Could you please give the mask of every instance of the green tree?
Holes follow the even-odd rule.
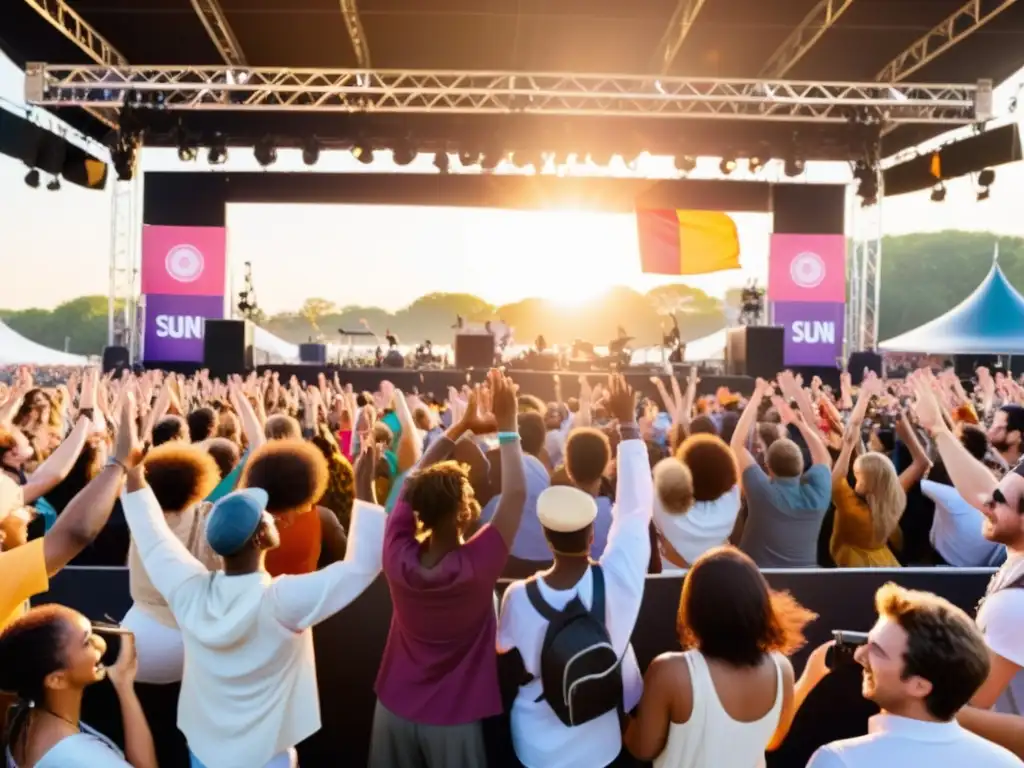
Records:
[[[309,324],[316,333],[320,334],[319,320],[333,311],[336,306],[331,302],[322,298],[307,298],[298,312]]]

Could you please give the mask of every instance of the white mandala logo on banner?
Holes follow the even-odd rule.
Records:
[[[200,251],[191,245],[179,245],[172,248],[168,253],[165,259],[166,272],[175,280],[182,283],[192,283],[202,275],[204,268],[204,260]]]
[[[794,257],[790,265],[790,274],[794,283],[801,288],[814,288],[818,286],[824,281],[826,274],[826,268],[823,259],[817,254],[813,252],[803,252]]]

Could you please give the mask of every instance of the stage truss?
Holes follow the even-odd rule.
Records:
[[[733,80],[646,76],[489,72],[202,67],[72,66],[30,62],[26,68],[26,100],[35,106],[101,108],[142,105],[170,110],[217,111],[264,111],[381,113],[532,114],[646,118],[676,118],[834,123],[868,119],[890,124],[968,125],[989,117],[978,114],[979,94],[987,93],[982,84],[893,84],[774,80]]]

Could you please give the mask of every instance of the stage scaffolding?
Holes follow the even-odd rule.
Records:
[[[877,124],[884,130],[900,124],[971,125],[991,118],[991,81],[970,84],[858,83],[770,79],[748,80],[559,73],[265,68],[241,66],[189,67],[130,66],[126,64],[68,65],[29,63],[26,68],[26,101],[42,107],[76,107],[108,111],[130,107],[213,112],[304,112],[573,115],[606,117]],[[848,263],[847,351],[873,348],[877,342],[881,249],[881,207],[863,207],[855,200],[852,211],[853,248]],[[115,339],[115,306],[123,301],[128,347],[138,356],[138,282],[141,229],[141,177],[118,182],[113,196],[110,277],[110,338]]]
[[[826,123],[845,123],[855,119],[873,119],[889,124],[969,125],[983,119],[992,84],[934,84],[724,79],[555,73],[211,67],[71,66],[36,62],[26,66],[26,100],[44,107],[78,107],[96,109],[137,105],[169,110],[331,112],[372,113],[529,114],[648,118],[679,118]]]

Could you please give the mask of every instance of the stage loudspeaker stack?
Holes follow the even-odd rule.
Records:
[[[477,368],[489,369],[494,364],[495,350],[495,344],[494,337],[490,334],[458,334],[455,339],[454,351],[455,361],[455,366],[462,369]]]
[[[254,369],[253,324],[246,320],[225,319],[219,320],[207,319],[205,323],[203,364],[210,372],[211,377],[223,379],[233,374],[244,375]]]
[[[390,349],[385,355],[383,361],[383,367],[390,368],[405,368],[405,357],[396,349]]]
[[[303,343],[299,345],[299,355],[301,363],[326,365],[327,361],[327,348],[325,344],[317,343]]]
[[[771,380],[784,368],[784,328],[777,326],[745,326],[728,330],[726,348],[726,375],[743,375]]]
[[[859,351],[851,353],[848,362],[847,369],[851,377],[851,382],[854,386],[858,386],[862,383],[865,368],[872,371],[881,378],[883,365],[881,355],[875,352],[867,351]]]
[[[107,373],[113,372],[117,373],[130,368],[130,359],[129,350],[123,346],[108,346],[104,348],[102,358],[102,372]]]

